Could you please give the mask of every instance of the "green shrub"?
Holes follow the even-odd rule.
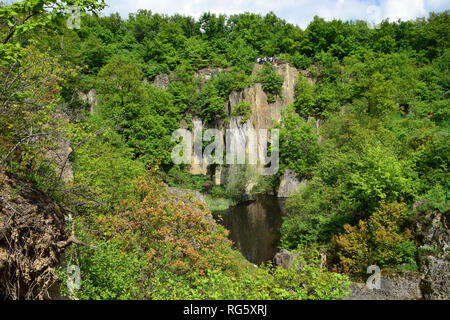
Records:
[[[80,269],[81,281],[81,288],[72,294],[66,286],[66,282],[67,276],[64,270],[60,270],[59,275],[61,279],[61,294],[74,298],[85,300],[121,300],[138,299],[142,298],[141,289],[143,285],[141,277],[141,271],[143,262],[138,252],[132,248],[129,250],[125,250],[126,244],[120,241],[114,239],[106,241],[92,241],[91,238],[90,243],[99,247],[99,250],[84,247],[80,248],[78,255],[71,257],[77,260],[73,264],[78,265]]]
[[[311,59],[306,56],[299,53],[296,53],[292,58],[292,62],[294,66],[298,69],[302,70],[306,70],[312,62]]]
[[[404,264],[414,264],[416,259],[417,249],[412,238],[410,230],[405,228],[405,222],[407,218],[406,204],[393,202],[389,204],[382,203],[380,208],[366,221],[360,220],[357,226],[345,225],[345,232],[332,238],[332,250],[338,270],[358,276],[362,276],[365,273],[368,266],[375,264],[381,267],[398,267]]]
[[[207,186],[212,184],[209,176],[203,175],[194,175],[190,173],[187,169],[182,167],[178,165],[174,165],[171,169],[170,168],[165,176],[165,180],[170,187],[177,187],[179,188],[195,190],[200,192],[204,192]]]
[[[265,92],[274,95],[278,95],[281,93],[281,89],[283,82],[283,77],[277,74],[274,70],[271,64],[267,63],[263,67],[260,71],[257,77],[256,81],[261,84]]]
[[[242,116],[241,123],[245,123],[250,117],[251,113],[251,104],[245,101],[241,101],[238,105],[234,106],[234,109],[231,115],[233,117],[238,116]]]

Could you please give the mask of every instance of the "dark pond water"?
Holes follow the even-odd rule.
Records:
[[[226,227],[230,232],[229,238],[235,243],[235,247],[239,250],[248,261],[258,265],[272,259],[278,250],[280,238],[280,229],[284,212],[284,200],[271,196],[263,196],[252,202],[240,204],[225,211],[215,212],[214,216],[218,222]]]

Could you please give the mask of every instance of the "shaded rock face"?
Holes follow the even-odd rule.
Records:
[[[95,89],[91,89],[87,92],[79,92],[79,97],[81,101],[88,102],[88,103],[90,107],[90,113],[93,114],[97,109],[97,94]]]
[[[281,178],[277,193],[277,197],[282,198],[286,198],[291,196],[299,191],[300,186],[304,186],[307,184],[306,183],[299,180],[295,172],[295,171],[287,169]]]
[[[419,267],[423,277],[420,284],[420,288],[425,299],[440,300],[446,300],[450,299],[450,231],[449,212],[443,213],[436,211],[430,211],[419,218],[416,224],[415,233],[416,239],[419,246]]]
[[[8,173],[0,167],[0,299],[49,299],[58,296],[57,290],[54,284],[57,278],[54,267],[59,264],[62,253],[56,243],[66,240],[64,215],[60,207],[50,198],[42,192],[31,188],[29,184],[22,182],[13,174]]]
[[[422,299],[422,294],[419,286],[421,279],[420,275],[416,273],[403,273],[401,274],[382,274],[381,276],[380,289],[371,289],[367,288],[366,284],[358,283],[351,283],[350,288],[351,294],[344,300],[417,300]]]

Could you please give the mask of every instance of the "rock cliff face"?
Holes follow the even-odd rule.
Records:
[[[274,67],[276,71],[284,79],[281,91],[281,97],[277,96],[276,101],[272,103],[268,103],[267,96],[262,87],[261,84],[257,83],[250,87],[239,91],[231,91],[228,101],[225,102],[225,112],[230,116],[233,114],[234,108],[242,102],[246,102],[250,104],[251,110],[249,118],[246,122],[242,122],[242,116],[230,117],[228,124],[218,123],[215,127],[220,130],[225,139],[227,129],[236,129],[240,138],[239,141],[244,141],[248,130],[271,129],[275,124],[280,122],[282,110],[288,105],[294,102],[295,96],[295,89],[299,71],[288,64],[284,63]],[[226,170],[226,168],[218,167],[215,176],[215,184],[222,184],[226,179],[227,175],[231,174],[232,170]],[[193,164],[191,167],[191,174],[207,174],[207,169],[206,164]],[[246,150],[247,156],[251,148],[248,143],[239,147],[240,150]],[[257,138],[256,145],[257,150],[263,150],[263,144]],[[255,75],[263,66],[256,64],[252,70]],[[254,181],[248,181],[248,186],[254,185]],[[258,165],[256,172],[260,171],[262,165]],[[257,174],[253,179],[257,180]]]
[[[420,275],[416,273],[404,273],[400,274],[390,273],[382,273],[380,280],[380,289],[369,289],[366,284],[360,283],[351,283],[350,287],[351,293],[345,300],[419,300],[423,298],[422,293],[419,286],[421,279]]]
[[[420,288],[425,299],[440,300],[446,300],[450,299],[450,225],[449,212],[442,213],[438,211],[429,211],[421,216],[417,222],[415,230],[416,240],[419,246],[419,267],[423,277],[420,283]]]
[[[56,276],[54,267],[59,264],[62,251],[56,243],[66,240],[64,215],[60,207],[50,198],[42,192],[34,189],[28,184],[21,181],[13,174],[8,173],[0,166],[0,299],[48,299],[57,296],[57,291],[53,285],[57,277]]]
[[[295,87],[299,73],[296,68],[292,67],[288,64],[282,64],[275,67],[276,72],[283,77],[284,80],[281,91],[281,99],[278,95],[274,103],[268,103],[267,96],[262,87],[259,83],[252,86],[241,91],[235,92],[237,91],[231,92],[229,99],[225,105],[225,110],[229,115],[233,111],[233,107],[244,101],[250,103],[251,109],[250,119],[255,129],[265,129],[273,127],[273,123],[279,123],[281,119],[281,111],[288,105],[294,102],[295,96]],[[255,65],[253,71],[254,74],[263,67],[260,65]]]

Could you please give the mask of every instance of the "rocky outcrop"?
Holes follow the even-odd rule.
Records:
[[[277,96],[275,102],[269,104],[266,94],[259,82],[243,90],[231,92],[224,106],[225,112],[229,117],[227,122],[218,120],[213,127],[220,130],[225,142],[227,129],[236,129],[238,132],[238,141],[243,141],[243,145],[239,146],[239,150],[246,150],[247,158],[249,160],[249,150],[257,150],[258,154],[263,154],[264,144],[257,137],[256,146],[249,146],[248,140],[246,140],[248,130],[250,130],[269,129],[281,121],[282,109],[295,101],[295,89],[299,71],[295,68],[286,63],[275,66],[275,71],[284,78],[280,96]],[[196,159],[193,153],[190,169],[191,174],[201,174],[205,175],[209,173],[207,164],[201,159]],[[226,163],[225,165],[216,167],[214,182],[217,186],[228,180],[227,175],[234,172],[233,170],[228,170]],[[234,116],[235,107],[242,102],[246,102],[250,104],[251,108],[248,120],[242,122],[242,116]],[[216,75],[224,69],[218,69],[206,68],[198,71],[195,75],[205,81]],[[256,174],[248,182],[246,189],[249,195],[252,188],[257,180],[263,167],[260,162],[258,165],[254,165]],[[253,74],[256,74],[263,66],[256,64],[253,69]],[[289,188],[296,189],[289,184]],[[283,197],[284,192],[280,193]]]
[[[54,267],[60,263],[62,251],[58,243],[67,239],[64,215],[61,208],[49,197],[44,193],[31,187],[28,183],[22,181],[15,175],[7,172],[0,167],[0,299],[49,299],[58,295],[54,284],[57,278]]]
[[[154,85],[164,90],[166,90],[167,89],[170,82],[169,76],[166,74],[160,74],[156,76],[153,82]]]
[[[202,69],[201,69],[196,72],[195,76],[201,78],[202,81],[206,81],[217,75],[221,72],[228,70],[230,69],[215,68],[207,67]]]
[[[419,286],[421,279],[419,274],[410,272],[412,273],[404,273],[400,274],[392,273],[382,273],[380,281],[380,289],[369,289],[366,284],[351,282],[350,288],[351,294],[344,300],[417,300],[422,299],[422,294]]]
[[[273,259],[274,266],[281,267],[282,267],[288,270],[289,269],[293,266],[294,262],[298,257],[298,254],[292,253],[285,249],[283,249],[275,255]],[[299,268],[301,269],[304,265],[300,265]]]
[[[295,172],[295,171],[287,169],[284,173],[280,180],[279,186],[277,192],[277,197],[282,198],[286,198],[291,196],[299,191],[300,186],[304,186],[307,184],[304,182],[300,181]]]
[[[419,265],[419,273],[413,272],[394,273],[382,272],[380,289],[369,290],[365,284],[355,283],[351,283],[351,295],[346,299],[357,300],[414,300],[418,299],[433,300],[446,300],[450,299],[450,270],[449,251],[450,229],[448,216],[448,212],[442,213],[438,211],[429,211],[420,214],[414,225],[414,232],[419,251],[418,261]],[[413,207],[414,211],[424,204],[423,202],[416,202]]]
[[[80,100],[81,100],[88,103],[90,108],[90,113],[93,114],[97,109],[97,94],[95,89],[91,89],[87,92],[80,92],[78,93]]]
[[[284,81],[281,90],[281,97],[277,95],[275,103],[268,103],[267,96],[259,82],[254,85],[241,91],[232,91],[225,105],[225,111],[229,114],[233,112],[233,107],[244,101],[250,103],[251,109],[250,119],[255,129],[267,129],[273,127],[273,123],[279,123],[281,119],[281,110],[295,101],[295,87],[299,73],[296,68],[292,67],[288,64],[284,64],[275,67],[276,72],[283,77]],[[253,71],[255,74],[262,66],[260,65],[255,65]]]
[[[420,283],[420,288],[425,299],[440,300],[446,300],[450,299],[450,229],[449,212],[442,213],[438,211],[428,211],[420,216],[416,223],[415,232],[416,240],[419,246],[419,267],[423,277]]]
[[[222,72],[231,69],[229,68],[225,69],[219,68],[215,68],[207,67],[197,71],[195,74],[195,77],[199,78],[201,81],[203,83]],[[173,72],[169,74],[171,75],[165,73],[157,75],[153,81],[153,84],[158,87],[164,90],[166,90],[168,87],[171,81],[177,80],[176,76]]]

